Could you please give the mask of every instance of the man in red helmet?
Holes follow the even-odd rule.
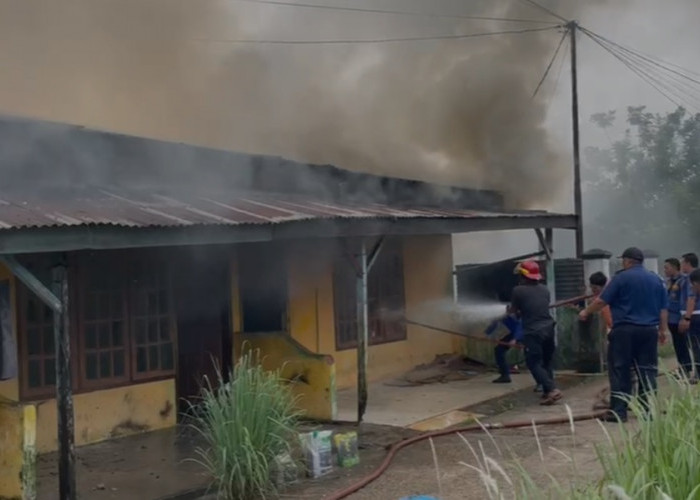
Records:
[[[520,278],[520,284],[513,289],[511,299],[510,311],[518,315],[522,321],[523,333],[523,342],[527,366],[536,382],[543,388],[542,405],[552,405],[562,398],[562,392],[556,388],[553,376],[552,365],[555,349],[555,322],[550,313],[550,293],[547,287],[541,283],[542,279],[538,263],[534,261],[525,261],[516,266],[515,272]]]

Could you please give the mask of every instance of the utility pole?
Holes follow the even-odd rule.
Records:
[[[576,258],[581,258],[584,252],[583,237],[582,205],[580,151],[579,113],[578,104],[577,58],[577,47],[576,43],[577,39],[578,23],[575,21],[571,21],[567,25],[571,39],[571,70],[572,92],[572,110],[573,132],[573,155],[574,177],[574,205],[577,221],[575,238],[576,242]]]

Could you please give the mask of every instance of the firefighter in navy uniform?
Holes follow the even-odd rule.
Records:
[[[520,284],[513,289],[509,311],[517,315],[522,322],[523,334],[522,342],[525,354],[526,364],[537,384],[542,386],[543,393],[541,405],[552,405],[562,398],[562,392],[556,388],[554,380],[552,366],[556,346],[555,337],[555,322],[550,313],[550,293],[547,287],[541,283],[542,278],[538,263],[534,261],[525,261],[517,265],[514,272],[519,275]]]
[[[656,390],[656,380],[658,369],[658,341],[664,342],[668,329],[668,297],[666,287],[661,277],[643,268],[644,255],[638,248],[632,247],[625,250],[622,255],[624,271],[617,273],[597,299],[579,314],[580,319],[584,321],[592,314],[598,312],[607,305],[612,309],[613,327],[609,337],[609,358],[612,362],[611,370],[611,411],[603,420],[610,421],[627,421],[627,399],[632,396],[632,369],[636,368],[639,384],[639,397],[644,405],[648,393]]]

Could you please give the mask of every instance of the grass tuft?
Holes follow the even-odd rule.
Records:
[[[263,370],[259,350],[247,350],[241,357],[228,378],[229,383],[218,368],[215,383],[205,378],[200,401],[190,408],[191,426],[203,439],[205,444],[195,450],[197,457],[196,462],[202,465],[212,479],[212,488],[219,498],[230,500],[264,499],[275,495],[277,486],[272,479],[275,458],[288,452],[292,456],[292,445],[297,442],[297,424],[300,414],[296,408],[296,400],[280,376],[280,372]]]

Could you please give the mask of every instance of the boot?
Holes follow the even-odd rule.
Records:
[[[500,384],[511,383],[511,378],[506,376],[502,375],[496,379],[491,382],[493,383]]]

